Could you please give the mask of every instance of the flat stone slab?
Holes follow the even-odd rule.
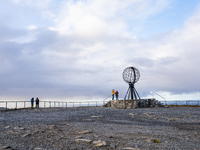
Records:
[[[90,131],[86,130],[85,131],[77,132],[77,134],[87,134],[92,133]]]
[[[75,142],[78,143],[91,143],[92,141],[88,139],[76,139]]]
[[[124,147],[123,150],[142,150],[138,148],[128,147]]]
[[[91,118],[101,118],[103,116],[99,115],[101,116],[91,116]]]
[[[106,146],[108,144],[104,141],[100,140],[96,141],[95,141],[92,143],[96,146],[94,147],[99,147]]]

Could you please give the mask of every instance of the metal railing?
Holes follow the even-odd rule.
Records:
[[[153,97],[154,99],[154,94],[155,94],[160,97],[164,100],[164,105],[166,105],[165,98],[159,94],[155,92],[151,91],[152,95],[153,93]]]
[[[39,103],[39,107],[42,108],[60,107],[73,107],[90,106],[101,106],[105,103],[102,101],[90,101],[74,102],[66,102],[50,101],[40,101]],[[31,108],[31,102],[29,101],[0,101],[0,109],[12,109],[27,108]],[[34,102],[34,106],[35,108],[35,104]]]
[[[79,107],[86,106],[84,107],[93,106],[101,106],[105,104],[107,102],[111,100],[104,99],[103,101],[91,101],[73,102],[68,102],[50,101],[40,101],[39,103],[39,107],[42,108],[60,107],[67,107],[65,108],[72,107]],[[14,109],[27,108],[31,108],[31,102],[29,101],[0,101],[0,109]],[[200,100],[188,100],[182,101],[176,100],[172,101],[168,101],[164,100],[166,101],[160,101],[167,105],[173,105],[177,106],[182,105],[191,106],[189,105],[193,106],[195,105],[200,106]],[[34,106],[35,108],[35,104],[34,102]]]

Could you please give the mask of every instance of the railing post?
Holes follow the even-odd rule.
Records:
[[[17,100],[16,102],[16,110],[17,108]]]
[[[25,103],[26,103],[24,100],[24,109],[26,105]]]
[[[66,109],[67,107],[67,101],[66,103]]]
[[[88,103],[88,108],[89,106],[89,101]]]
[[[81,106],[81,101],[79,106],[80,108]]]
[[[6,103],[6,111],[7,109],[7,101]]]
[[[74,106],[74,101],[73,103],[73,108]]]
[[[96,103],[96,108],[97,106],[97,101]]]
[[[44,102],[44,109],[46,106],[46,102]]]
[[[51,102],[49,102],[50,107],[49,105],[50,109],[51,107]]]

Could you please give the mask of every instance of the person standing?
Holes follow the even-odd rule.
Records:
[[[116,99],[117,101],[118,99],[119,91],[118,93],[117,89],[115,93]]]
[[[36,101],[36,108],[39,108],[39,101],[38,96],[35,101]]]
[[[114,100],[115,89],[113,89],[112,92],[112,100]]]
[[[31,100],[31,107],[33,110],[34,101],[34,97],[32,97]]]

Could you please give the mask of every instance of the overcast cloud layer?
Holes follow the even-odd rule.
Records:
[[[181,100],[186,95],[190,95],[191,99],[199,97],[200,82],[199,78],[200,74],[199,66],[200,62],[200,2],[193,0],[188,2],[180,0],[105,0],[34,0],[0,0],[0,99],[17,99],[28,100],[32,97],[38,97],[42,100],[102,100],[111,94],[113,88],[118,90],[121,98],[123,98],[129,85],[122,80],[122,72],[126,67],[133,66],[139,70],[141,75],[140,80],[134,85],[142,98],[150,96],[150,91],[157,92],[167,99],[179,95]]]

